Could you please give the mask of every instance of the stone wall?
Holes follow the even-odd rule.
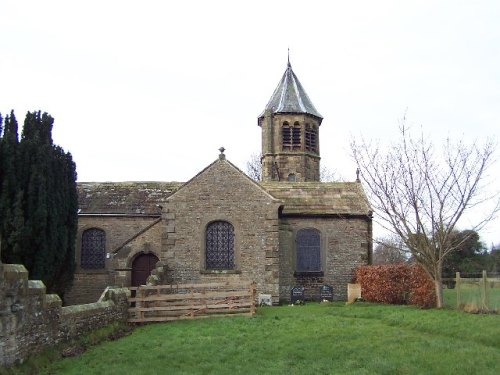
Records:
[[[126,322],[128,317],[128,304],[127,299],[128,289],[108,289],[102,296],[99,302],[85,305],[62,307],[61,299],[55,294],[47,295],[44,284],[40,281],[28,280],[28,273],[23,265],[0,264],[0,365],[7,366],[24,361],[29,356],[56,344],[74,339],[85,333],[105,326],[115,321]]]
[[[65,294],[64,299],[65,305],[74,305],[93,302],[97,301],[100,295],[101,295],[108,285],[114,285],[111,282],[112,274],[109,270],[106,269],[102,270],[89,270],[85,271],[81,270],[75,272],[72,286],[70,290]]]
[[[313,116],[305,114],[274,114],[269,118],[270,113],[267,113],[260,125],[262,126],[262,175],[263,181],[277,180],[286,181],[289,174],[294,174],[297,181],[319,181],[320,177],[319,134],[320,120]],[[282,145],[282,127],[285,122],[291,125],[296,123],[300,124],[300,144],[293,148]],[[316,137],[317,143],[316,152],[307,151],[305,144],[305,131],[306,125],[315,126],[317,133]]]
[[[120,286],[130,286],[131,272],[131,262],[136,254],[153,252],[159,259],[161,252],[161,225],[154,225],[159,219],[158,215],[124,215],[118,216],[98,214],[94,215],[79,215],[76,252],[76,269],[72,288],[65,295],[65,305],[70,305],[95,302],[107,286],[111,285]],[[80,266],[82,232],[91,228],[98,228],[104,230],[106,237],[106,253],[108,254],[105,268],[97,270],[84,270]]]
[[[221,159],[212,164],[170,197],[164,208],[162,259],[169,268],[174,282],[182,283],[213,282],[257,282],[257,293],[271,294],[276,302],[278,301],[279,269],[279,241],[278,208],[280,203],[225,159]],[[205,269],[205,233],[208,223],[219,220],[226,221],[234,226],[234,237],[235,269],[215,271]]]
[[[351,282],[356,266],[369,264],[371,250],[371,224],[369,218],[346,217],[304,218],[282,218],[280,226],[280,256],[281,260],[280,269],[280,301],[290,301],[290,289],[295,285],[305,286],[305,299],[319,299],[319,287],[324,284],[333,286],[334,300],[347,300],[347,284]],[[295,273],[295,263],[296,255],[295,240],[296,232],[303,228],[315,228],[321,232],[321,267],[323,271],[321,275],[306,276]]]

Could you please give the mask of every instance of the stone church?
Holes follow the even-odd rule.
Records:
[[[166,182],[78,182],[79,204],[79,219],[76,258],[77,268],[73,285],[66,295],[66,304],[95,302],[106,286],[135,286],[144,284],[151,273],[162,283],[193,283],[231,281],[257,282],[257,293],[271,294],[274,303],[289,301],[291,287],[304,286],[306,299],[318,299],[320,285],[332,285],[335,300],[345,300],[354,269],[371,261],[372,239],[372,213],[360,182],[320,182],[320,127],[323,119],[312,103],[288,62],[286,70],[264,110],[257,119],[262,135],[262,181],[257,183],[226,159],[223,147],[215,160],[186,183]]]

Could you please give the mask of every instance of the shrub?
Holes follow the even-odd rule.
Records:
[[[418,265],[396,264],[387,264],[389,265],[365,266],[361,266],[356,269],[355,274],[355,281],[361,285],[362,296],[366,301],[393,304],[412,304],[424,307],[431,307],[435,306],[435,299],[434,284],[422,268]]]

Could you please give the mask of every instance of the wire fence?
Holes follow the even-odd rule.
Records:
[[[455,277],[450,277],[443,280],[446,288],[444,292],[445,300],[445,305],[462,310],[470,312],[491,312],[500,313],[500,274],[496,273],[487,274],[484,270],[481,274],[468,274],[457,272]]]

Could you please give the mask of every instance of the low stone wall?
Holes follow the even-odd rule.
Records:
[[[98,302],[84,305],[78,305],[62,307],[61,299],[56,294],[46,294],[46,287],[41,281],[29,280],[27,271],[23,265],[0,264],[0,365],[7,366],[24,361],[29,356],[62,342],[69,341],[85,333],[105,326],[116,321],[126,322],[128,317],[128,303],[127,298],[129,291],[125,288],[107,289]]]

